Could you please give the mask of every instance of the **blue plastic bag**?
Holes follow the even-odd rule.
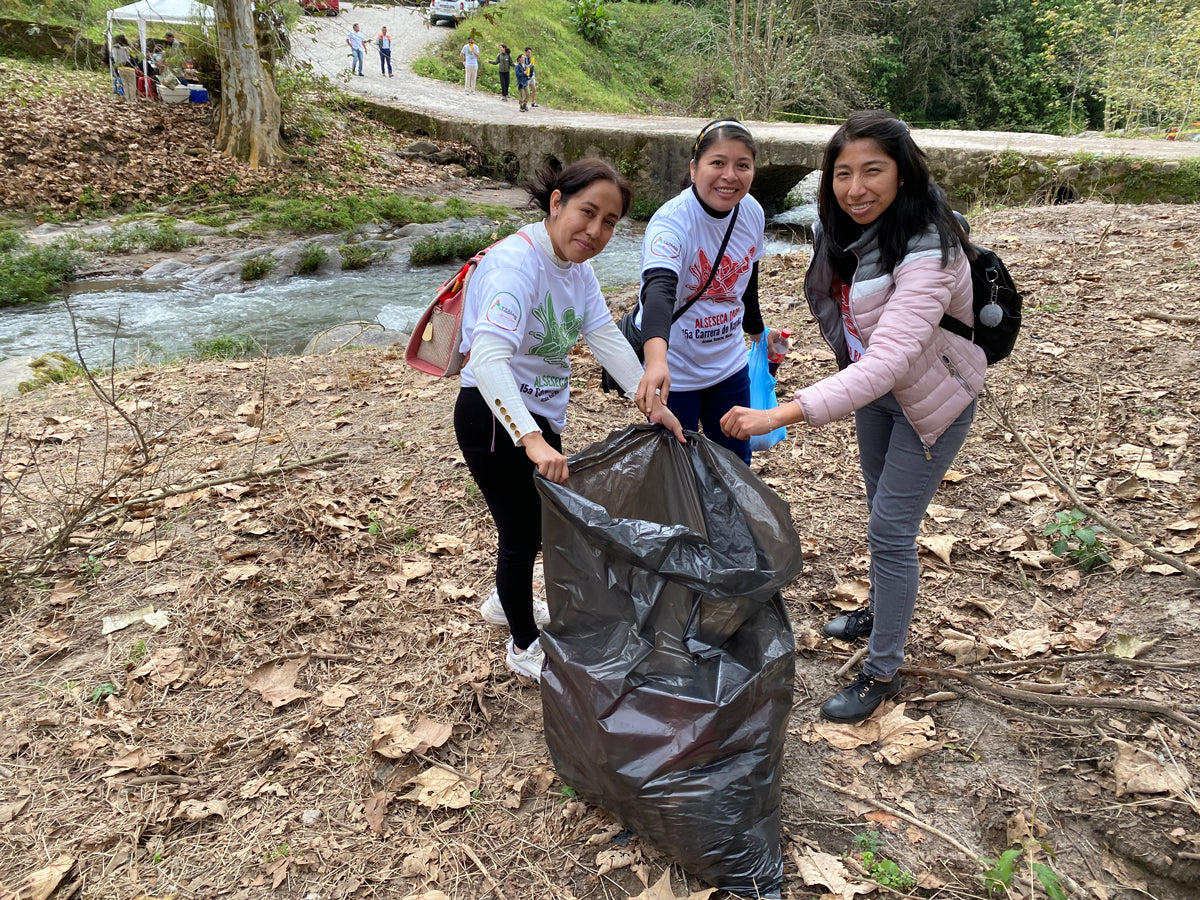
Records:
[[[757,342],[751,342],[748,353],[751,401],[751,408],[758,410],[769,410],[776,409],[778,405],[775,392],[776,380],[770,373],[767,352],[766,331]],[[763,435],[758,435],[750,437],[750,448],[752,452],[765,451],[786,437],[786,426],[781,426]]]

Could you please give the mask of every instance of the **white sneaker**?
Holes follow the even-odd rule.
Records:
[[[545,657],[539,641],[536,641],[522,652],[518,653],[514,649],[513,638],[509,638],[507,645],[507,651],[505,661],[507,667],[516,674],[539,680]]]
[[[507,626],[508,622],[496,589],[494,587],[488,597],[481,606],[479,611],[482,618],[490,624],[501,626]],[[534,622],[540,627],[547,625],[550,619],[547,603],[543,600],[534,597],[533,604]]]

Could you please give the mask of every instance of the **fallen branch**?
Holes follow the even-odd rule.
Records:
[[[187,485],[168,489],[156,489],[150,494],[134,497],[115,505],[105,507],[78,523],[82,525],[92,524],[100,519],[124,510],[160,501],[167,498],[239,481],[253,481],[296,470],[346,458],[350,455],[348,451],[338,451],[329,454],[259,471],[244,471],[240,473],[191,483]]]
[[[1182,560],[1154,548],[1149,541],[1125,529],[1086,503],[1071,484],[1058,473],[1032,449],[1024,437],[1014,425],[1008,412],[989,393],[990,408],[984,411],[993,421],[1012,434],[1014,440],[1057,487],[1066,494],[1074,506],[1113,535],[1140,550],[1148,556],[1173,568],[1188,576],[1195,584],[1200,585],[1200,571]]]
[[[937,678],[955,679],[979,690],[990,692],[1009,699],[1061,707],[1116,709],[1148,713],[1169,718],[1199,732],[1200,722],[1188,717],[1176,707],[1142,700],[1106,697],[1059,696],[1005,687],[965,670],[915,666],[904,666],[904,670]]]
[[[817,783],[827,788],[846,795],[873,806],[882,811],[907,822],[939,838],[956,849],[966,857],[973,860],[984,869],[988,867],[982,862],[981,855],[939,829],[908,814],[885,804],[853,789],[841,786],[823,779],[816,779]]]
[[[1169,322],[1188,324],[1200,324],[1200,316],[1176,314],[1162,312],[1150,310],[1144,310],[1133,313],[1135,318],[1147,318]]]
[[[1101,661],[1141,668],[1150,668],[1158,670],[1186,670],[1190,668],[1200,667],[1200,659],[1188,659],[1173,661],[1147,660],[1123,657],[1105,652],[1092,652],[1042,658],[992,663],[972,667],[972,671],[977,673],[986,672],[1007,671],[1023,668],[1032,668],[1074,662]]]
[[[501,900],[508,900],[498,883],[493,878],[488,870],[475,852],[463,842],[455,845],[460,849],[472,860],[492,889]]]

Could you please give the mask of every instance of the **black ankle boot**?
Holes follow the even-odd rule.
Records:
[[[826,718],[838,723],[855,724],[861,722],[870,717],[883,701],[893,697],[901,690],[901,680],[898,674],[889,682],[879,681],[870,676],[860,672],[851,684],[836,694],[821,707],[821,713]]]
[[[874,616],[870,608],[863,608],[838,617],[829,622],[822,628],[822,632],[827,636],[845,641],[850,641],[869,636],[873,628]]]

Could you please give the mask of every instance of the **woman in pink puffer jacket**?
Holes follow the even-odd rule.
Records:
[[[818,201],[820,223],[804,290],[818,327],[836,355],[839,372],[795,393],[795,400],[769,412],[736,407],[721,420],[725,432],[739,439],[768,432],[781,425],[805,422],[818,427],[853,412],[869,513],[870,585],[867,607],[833,619],[822,628],[826,635],[848,641],[869,636],[867,658],[858,677],[821,707],[825,718],[844,723],[861,722],[901,689],[899,670],[916,601],[919,573],[916,539],[924,513],[967,435],[987,368],[983,349],[939,326],[944,313],[973,324],[973,302],[968,256],[974,250],[940,188],[931,180],[925,158],[902,120],[882,110],[853,113],[831,138],[825,152]]]

